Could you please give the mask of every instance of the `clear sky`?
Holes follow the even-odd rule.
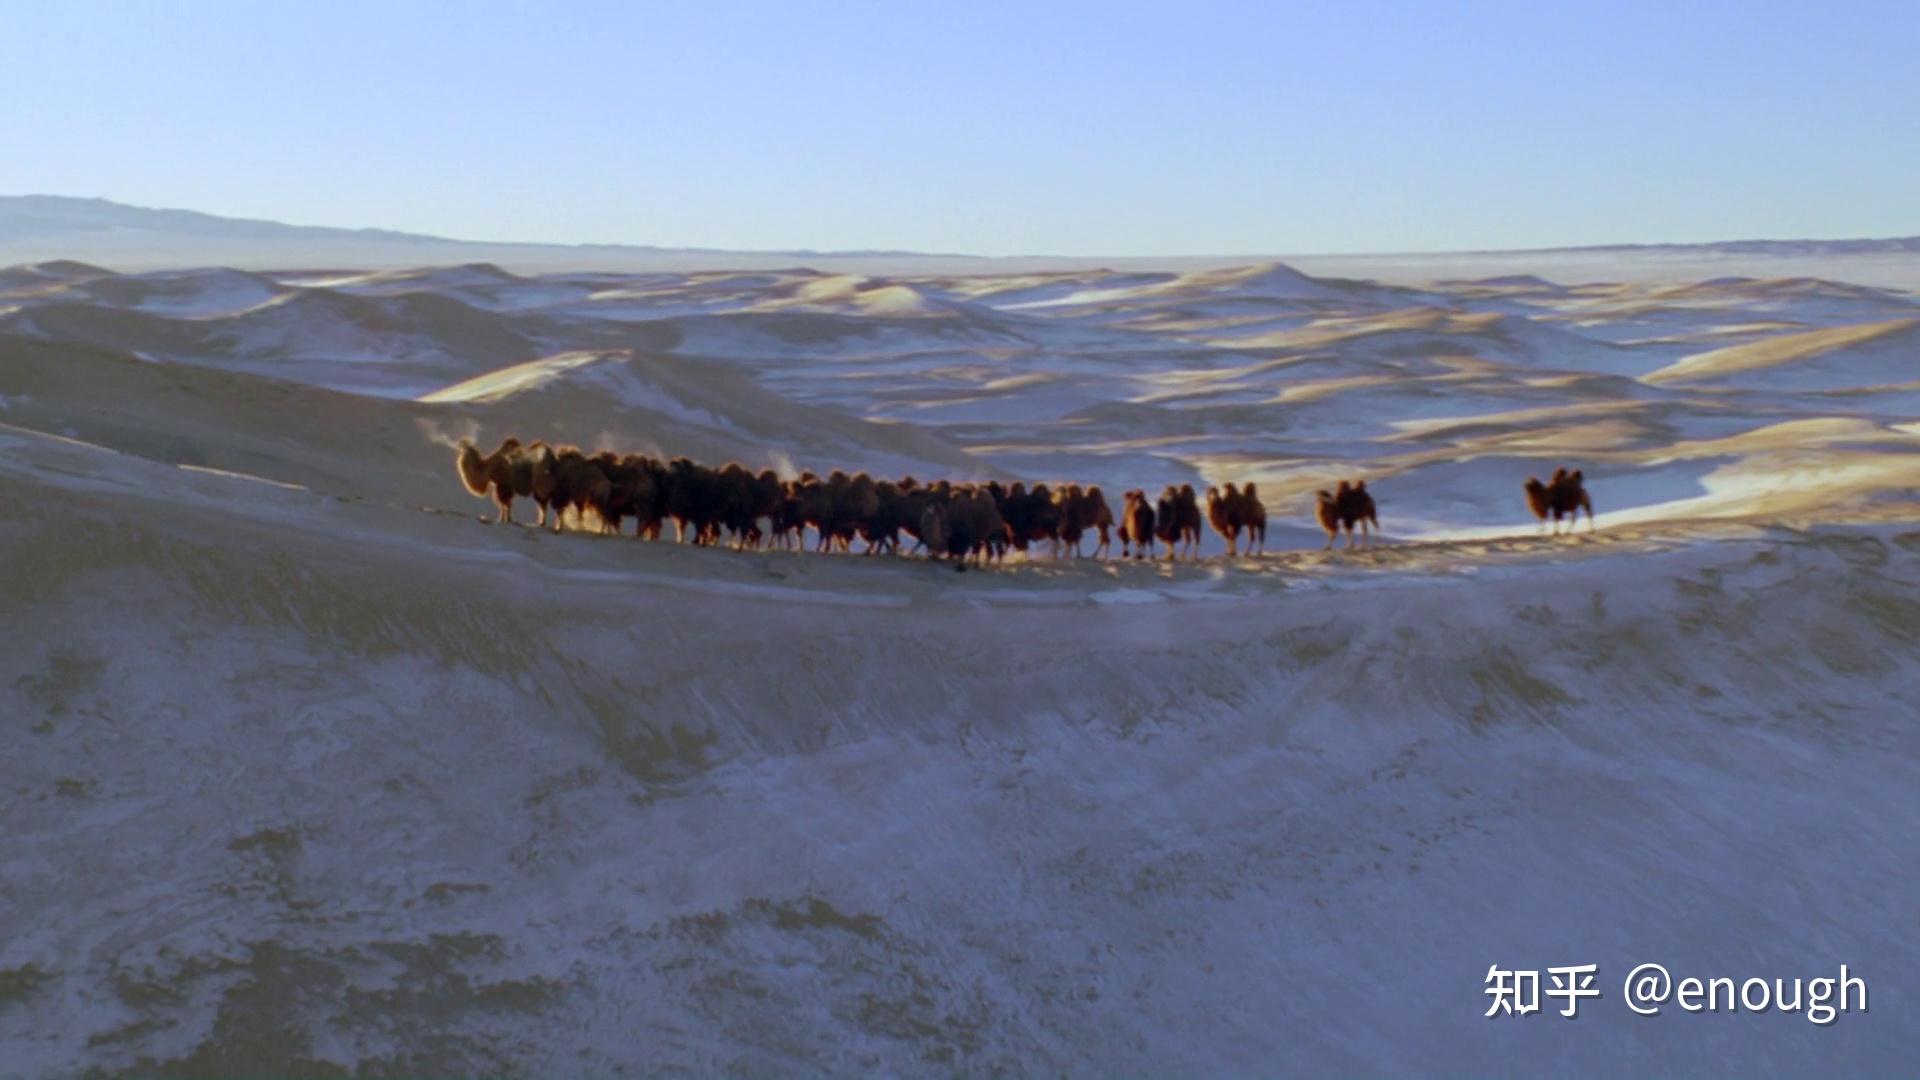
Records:
[[[0,0],[0,194],[69,194],[310,224],[387,227],[467,238],[762,248],[890,248],[992,254],[1212,254],[1435,250],[1645,241],[1920,234],[1920,2],[1640,0],[1301,3],[855,2],[510,3]]]

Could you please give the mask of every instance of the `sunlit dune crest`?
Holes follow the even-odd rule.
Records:
[[[1836,380],[1852,377],[1862,382],[1883,381],[1889,374],[1903,382],[1920,375],[1920,316],[1910,318],[1778,335],[1755,342],[1700,353],[1643,376],[1650,383],[1693,382],[1724,379],[1733,376],[1821,359],[1826,378]]]
[[[607,359],[605,354],[590,352],[572,352],[538,359],[490,372],[422,396],[418,400],[427,403],[497,400],[562,379],[567,372]]]

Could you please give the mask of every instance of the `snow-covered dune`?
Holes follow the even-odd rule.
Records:
[[[736,459],[758,468],[803,463],[823,473],[834,468],[973,477],[993,472],[990,467],[934,435],[913,427],[869,422],[826,407],[796,403],[770,392],[737,368],[713,362],[693,362],[673,355],[624,350],[571,352],[530,361],[470,379],[419,398],[423,404],[452,407],[468,415],[483,414],[523,435],[660,456],[684,455],[715,464]]]
[[[16,265],[0,269],[0,292],[10,292],[14,290],[36,290],[50,285],[66,285],[74,282],[113,276],[113,272],[105,268],[73,260],[52,260],[42,262]]]
[[[540,324],[513,321],[430,291],[386,297],[362,297],[318,288],[265,291],[265,298],[230,311],[206,308],[204,297],[185,301],[188,310],[152,301],[159,293],[150,281],[134,293],[127,278],[113,278],[115,296],[108,304],[70,299],[37,304],[0,316],[0,331],[52,341],[75,341],[175,360],[266,374],[353,391],[387,395],[410,395],[457,378],[539,353]]]
[[[1896,1074],[1912,1064],[1914,822],[1920,809],[1920,384],[1911,294],[1829,280],[1641,281],[1573,256],[1547,265],[1357,281],[1275,264],[957,274],[746,267],[541,275],[493,265],[117,273],[51,262],[0,270],[0,913],[0,1071],[32,1075],[671,1074],[1354,1075],[1428,1073]],[[1267,556],[1227,558],[1211,533],[1197,562],[1014,557],[984,573],[914,558],[725,550],[497,525],[452,470],[455,444],[510,436],[762,467],[1100,484],[1108,490],[1254,482],[1270,514]],[[1646,960],[1698,977],[1866,976],[1872,1008],[1819,1028],[1798,1015],[1633,1017],[1619,981]],[[1598,963],[1603,994],[1579,1018],[1485,1019],[1487,967]],[[1385,543],[1323,552],[1314,492],[1362,477],[1379,503]],[[1548,537],[1526,509],[1521,482],[1562,466],[1583,469],[1598,528]]]
[[[59,346],[0,334],[0,421],[87,441],[145,459],[242,473],[302,486],[325,496],[412,506],[464,507],[464,496],[446,487],[454,441],[467,437],[490,446],[510,435],[634,452],[693,456],[704,461],[739,460],[756,466],[881,467],[932,475],[987,476],[994,468],[935,436],[908,426],[870,423],[827,408],[784,401],[735,371],[653,355],[578,353],[542,359],[448,388],[416,402],[358,395],[240,372],[153,361],[98,347]]]
[[[148,275],[116,275],[85,281],[78,291],[90,298],[106,303],[174,317],[203,318],[235,315],[287,295],[292,289],[264,275],[223,268],[202,271]]]
[[[0,427],[2,706],[13,751],[0,760],[8,932],[0,945],[0,1034],[11,1068],[34,1073],[886,1072],[1492,1072],[1522,1059],[1544,1068],[1713,1073],[1735,1037],[1751,1073],[1805,1074],[1838,1052],[1862,1071],[1899,1071],[1912,1047],[1898,1014],[1915,992],[1909,827],[1920,807],[1920,742],[1907,705],[1920,691],[1920,535],[1909,525],[1847,530],[1616,528],[1577,542],[1525,539],[1408,545],[1357,559],[1305,553],[1235,566],[1082,565],[980,577],[909,561],[717,552],[476,526],[469,516],[346,500]],[[1872,1007],[1821,1029],[1794,1015],[1634,1018],[1618,999],[1626,969],[1649,959],[1692,974],[1865,975]],[[1483,976],[1494,965],[1598,964],[1604,995],[1575,1020],[1487,1021]]]
[[[490,264],[375,271],[169,271],[130,276],[62,263],[14,268],[0,291],[0,330],[51,343],[72,342],[367,394],[458,397],[448,408],[497,408],[589,444],[633,428],[653,429],[636,441],[668,451],[768,459],[811,445],[838,467],[892,470],[904,459],[967,462],[1037,479],[1077,479],[1109,486],[1264,478],[1285,491],[1296,514],[1312,494],[1292,487],[1359,469],[1405,481],[1382,488],[1393,530],[1471,529],[1526,521],[1508,478],[1483,499],[1435,488],[1425,477],[1437,455],[1510,459],[1531,471],[1590,464],[1626,486],[1604,494],[1614,508],[1645,507],[1666,447],[1791,421],[1859,420],[1901,433],[1920,399],[1920,377],[1910,372],[1916,302],[1910,293],[1825,279],[1722,276],[1693,283],[1557,282],[1525,272],[1412,286],[1312,276],[1280,263],[1151,272],[1088,270],[965,277],[846,274],[799,268],[744,272],[520,275]],[[736,426],[740,416],[780,416],[790,405],[873,421],[888,429],[871,457],[791,430],[760,433]],[[934,442],[901,454],[876,449],[930,435]],[[670,369],[685,387],[661,397],[656,378]],[[566,358],[614,355],[641,359],[581,366]],[[1881,440],[1873,453],[1908,455],[1911,444]],[[842,422],[799,422],[817,433]]]
[[[1846,475],[1896,476],[1916,448],[1908,430],[1920,392],[1912,372],[1915,298],[1900,291],[1825,280],[1727,277],[1687,284],[1558,283],[1524,274],[1409,286],[1311,276],[1281,263],[1160,272],[1086,270],[980,277],[859,275],[799,268],[746,272],[520,275],[490,264],[375,271],[171,271],[129,276],[61,263],[14,268],[0,291],[0,331],[52,344],[79,343],[153,359],[206,365],[362,394],[426,399],[451,420],[435,429],[503,433],[804,467],[1077,480],[1117,489],[1174,482],[1265,481],[1285,514],[1308,519],[1315,487],[1363,471],[1375,476],[1390,532],[1409,535],[1525,524],[1516,483],[1566,464],[1607,479],[1603,506],[1633,513],[1708,494],[1703,467],[1673,490],[1674,447],[1796,421],[1864,422],[1888,437],[1843,452],[1886,456],[1891,467]],[[1513,475],[1451,468],[1476,459]],[[1856,499],[1850,484],[1839,484],[1835,504]]]

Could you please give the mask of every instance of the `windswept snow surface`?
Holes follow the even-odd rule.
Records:
[[[1909,293],[1775,277],[1598,286],[1524,274],[1382,284],[1262,267],[891,278],[790,271],[523,275],[492,266],[120,275],[70,262],[0,271],[0,829],[0,1073],[203,1075],[1017,1074],[1021,1075],[1900,1074],[1916,1045],[1920,789],[1920,389]],[[1271,556],[1173,565],[1037,559],[964,575],[923,560],[720,551],[486,524],[450,469],[455,441],[515,435],[779,468],[1091,481],[1111,488],[1256,480],[1272,514]],[[1621,981],[1643,961],[1701,978],[1865,977],[1871,1006],[1818,1028],[1801,1015],[1630,1014]],[[1600,975],[1578,1018],[1485,1019],[1487,968],[1593,964]],[[1393,543],[1324,553],[1309,510],[1314,488],[1365,475]],[[1562,464],[1585,469],[1600,529],[1540,536],[1519,485]]]

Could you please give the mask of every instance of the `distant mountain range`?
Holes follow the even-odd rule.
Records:
[[[1600,253],[1619,252],[1789,256],[1830,256],[1904,254],[1920,254],[1920,235],[1911,237],[1824,240],[1818,239],[1781,240],[1761,239],[1682,244],[1622,244],[1536,249],[1540,253],[1561,253],[1584,252]],[[1497,251],[1488,254],[1514,255],[1527,253],[1522,251]]]
[[[841,268],[847,263],[970,263],[987,261],[974,256],[895,251],[737,251],[614,244],[575,245],[465,240],[376,228],[346,229],[227,217],[187,210],[137,207],[102,199],[44,195],[0,196],[0,266],[67,258],[124,270],[220,265],[246,269],[328,266],[376,269],[450,263],[493,262],[514,270],[622,270],[789,267],[803,263]]]
[[[79,260],[123,271],[220,265],[245,269],[328,268],[376,269],[487,261],[517,272],[767,269],[805,265],[829,271],[872,273],[969,273],[1107,267],[1194,269],[1267,261],[1276,256],[1251,254],[1211,257],[996,257],[901,251],[741,251],[614,244],[573,245],[462,240],[376,228],[346,229],[224,217],[195,211],[138,207],[95,198],[28,195],[0,197],[0,266],[63,259]],[[1920,236],[1896,238],[1839,240],[1747,240],[1699,244],[1631,244],[1521,251],[1483,251],[1452,254],[1279,256],[1311,272],[1369,274],[1397,266],[1488,268],[1531,261],[1553,264],[1617,257],[1710,263],[1743,258],[1799,260],[1920,254]]]

